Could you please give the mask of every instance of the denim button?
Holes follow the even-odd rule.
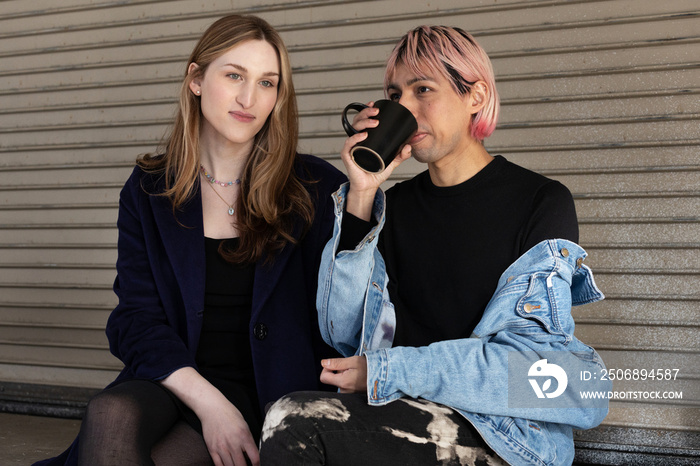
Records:
[[[258,323],[254,328],[254,334],[257,340],[263,340],[266,338],[268,331],[266,325],[261,323]]]
[[[507,278],[507,283],[509,283],[515,279],[515,277],[513,276],[511,276]]]
[[[533,309],[533,308],[532,304],[528,303],[527,302],[524,306],[524,311],[527,313],[531,313]]]
[[[580,268],[585,258],[579,257],[576,262],[577,269],[578,268]]]
[[[561,251],[561,255],[566,258],[567,257],[569,256],[569,251],[565,248],[564,247]]]

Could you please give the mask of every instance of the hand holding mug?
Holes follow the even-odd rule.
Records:
[[[371,172],[359,166],[356,162],[359,158],[354,158],[351,152],[357,152],[356,148],[365,146],[370,133],[381,124],[390,127],[390,125],[377,117],[383,110],[381,102],[389,102],[391,101],[378,101],[377,103],[371,102],[367,105],[356,103],[350,104],[343,112],[343,125],[347,133],[353,133],[347,139],[341,152],[341,157],[345,165],[350,182],[350,189],[348,193],[346,207],[347,211],[362,219],[369,220],[376,191],[398,165],[411,156],[411,145],[405,144],[397,156],[395,151],[391,157],[383,161],[385,170],[375,173]],[[352,125],[347,121],[347,111],[353,108],[360,110],[354,118]],[[410,121],[416,121],[408,110],[396,103],[392,103],[406,110]],[[414,128],[405,140],[409,140],[415,130]],[[400,146],[396,148],[397,152]]]
[[[402,148],[410,139],[417,129],[417,122],[409,110],[397,102],[389,100],[377,100],[372,107],[379,110],[378,112],[364,112],[368,117],[378,122],[373,126],[366,126],[367,137],[353,146],[350,150],[350,155],[357,165],[368,173],[382,173],[394,159]],[[350,124],[347,118],[347,112],[352,109],[362,112],[369,106],[357,102],[347,105],[342,114],[342,124],[349,137],[360,132]]]

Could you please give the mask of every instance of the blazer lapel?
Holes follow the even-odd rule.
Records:
[[[173,214],[171,203],[167,198],[160,196],[151,196],[150,199],[156,223],[160,231],[160,235],[182,296],[187,317],[188,329],[188,338],[191,345],[196,343],[199,338],[201,320],[195,317],[204,309],[205,276],[206,272],[201,194],[198,189],[194,196],[176,212],[177,219]]]
[[[253,305],[251,318],[253,322],[262,310],[275,289],[289,260],[296,245],[287,243],[283,250],[279,253],[275,255],[273,262],[265,264],[265,256],[259,260],[256,265],[255,278],[253,294]],[[295,233],[293,236],[298,240],[300,236],[301,228],[295,228]]]

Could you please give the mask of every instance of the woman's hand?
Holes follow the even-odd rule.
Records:
[[[323,369],[320,378],[321,382],[338,387],[341,393],[354,393],[367,391],[367,362],[365,356],[355,356],[346,358],[326,359],[321,362]]]
[[[193,410],[201,422],[205,442],[210,455],[216,466],[246,466],[246,455],[253,466],[259,466],[260,462],[258,450],[248,425],[238,409],[215,387],[203,377],[193,367],[186,367],[177,370],[160,382],[172,392],[184,403]]]
[[[203,436],[209,452],[216,466],[246,466],[245,455],[249,458],[252,465],[256,466],[260,464],[259,453],[253,437],[245,420],[238,409],[226,399],[225,403],[212,403],[209,409],[197,413],[202,425]]]
[[[367,221],[370,221],[374,197],[381,184],[388,179],[394,169],[411,156],[411,145],[405,145],[393,161],[388,165],[384,171],[376,174],[364,171],[354,163],[350,151],[354,146],[367,138],[366,129],[378,126],[381,122],[370,117],[378,115],[379,109],[373,107],[374,102],[369,102],[369,107],[362,110],[354,117],[352,126],[356,130],[361,132],[347,138],[341,151],[341,158],[346,168],[350,184],[347,199],[346,210],[357,217]]]

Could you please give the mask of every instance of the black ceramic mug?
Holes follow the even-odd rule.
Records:
[[[374,107],[379,109],[378,115],[370,118],[379,120],[379,125],[374,128],[369,128],[365,131],[369,134],[367,138],[356,145],[349,151],[357,165],[364,170],[371,173],[381,173],[398,154],[402,146],[408,142],[417,129],[417,122],[409,110],[397,102],[389,100],[379,100],[374,103]],[[345,132],[350,136],[358,133],[347,119],[347,111],[352,110],[360,111],[369,107],[364,104],[355,102],[346,106],[342,113],[342,122]]]

